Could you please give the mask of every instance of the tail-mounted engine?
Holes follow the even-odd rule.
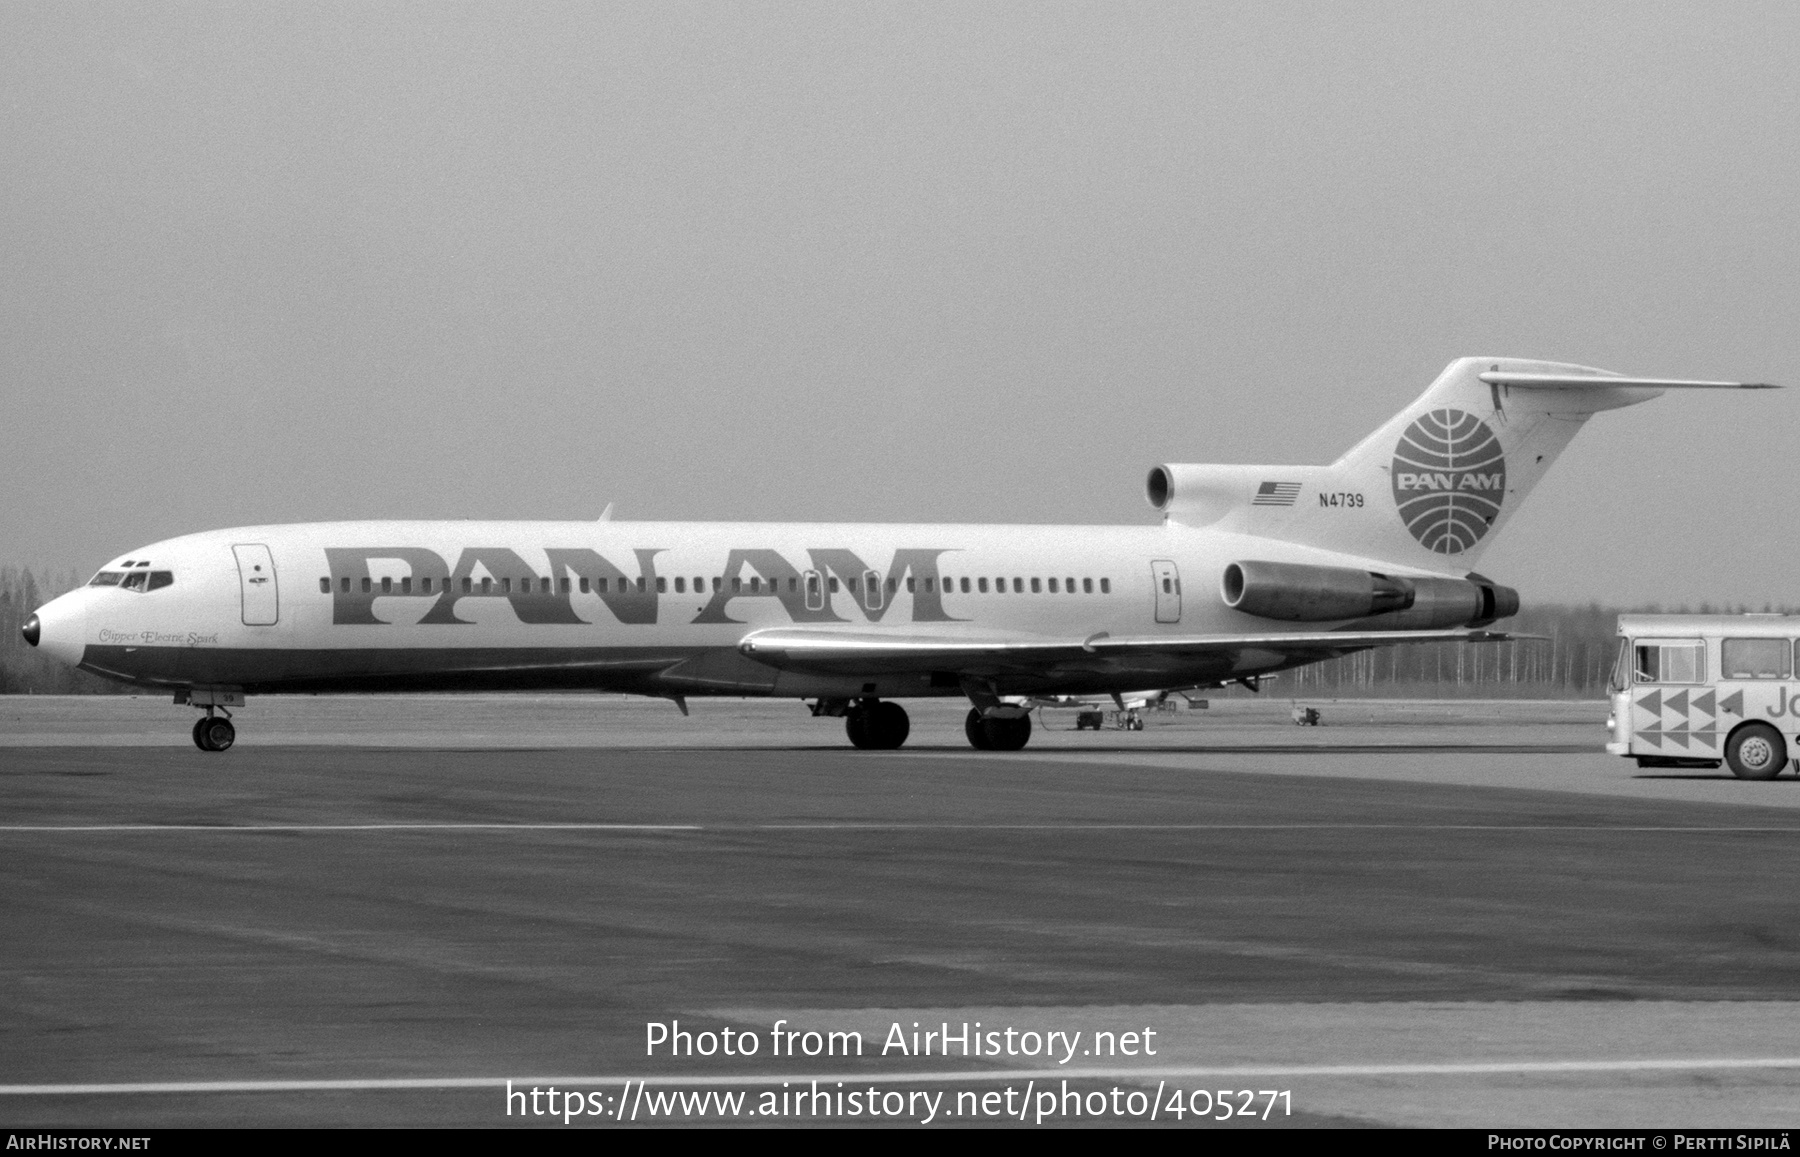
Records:
[[[1423,629],[1481,625],[1516,614],[1520,606],[1517,592],[1473,574],[1467,579],[1392,576],[1360,569],[1262,561],[1239,561],[1225,567],[1220,592],[1227,607],[1264,618],[1288,621],[1332,621],[1381,616],[1383,626],[1395,629]]]

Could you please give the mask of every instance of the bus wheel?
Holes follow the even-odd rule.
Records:
[[[1771,780],[1781,773],[1787,761],[1785,743],[1779,732],[1768,724],[1758,722],[1746,724],[1733,732],[1726,745],[1726,762],[1737,777],[1748,780]]]

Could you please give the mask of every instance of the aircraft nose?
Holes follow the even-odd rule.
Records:
[[[86,619],[85,600],[86,588],[80,588],[38,608],[22,626],[21,632],[27,643],[47,653],[53,658],[70,665],[79,665],[84,654]]]

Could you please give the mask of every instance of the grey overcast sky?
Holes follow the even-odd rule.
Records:
[[[367,517],[593,518],[611,500],[624,518],[1152,522],[1142,478],[1159,461],[1327,462],[1383,421],[1459,354],[1542,357],[1643,374],[1800,380],[1800,5],[1711,3],[915,4],[84,4],[0,3],[0,562],[80,569],[158,537],[237,524]],[[1800,388],[1780,392],[1672,397],[1594,419],[1482,564],[1532,601],[1800,601],[1795,470]]]

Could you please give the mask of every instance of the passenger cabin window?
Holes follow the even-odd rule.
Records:
[[[1100,581],[1100,589],[1103,594],[1110,594],[1110,578],[1102,578]]]
[[[668,588],[666,577],[658,577],[656,581],[656,589],[658,593],[666,593]]]
[[[1082,580],[1083,588],[1083,593],[1089,594],[1093,593],[1093,580],[1090,578],[1085,578]]]
[[[1033,577],[1030,584],[1032,593],[1042,593],[1042,588],[1040,578]]]
[[[1727,679],[1788,679],[1792,672],[1792,650],[1787,639],[1774,639],[1726,638],[1721,643],[1721,677]]]
[[[1701,683],[1704,679],[1704,643],[1700,640],[1639,640],[1635,647],[1635,681],[1639,683]]]
[[[962,577],[959,584],[961,593],[970,593],[970,581],[968,577]]]
[[[319,584],[321,593],[325,593],[329,594],[331,590],[331,583],[329,577],[322,577]]]
[[[988,579],[984,577],[980,577],[977,582],[978,591],[981,593],[986,593],[988,589]]]

